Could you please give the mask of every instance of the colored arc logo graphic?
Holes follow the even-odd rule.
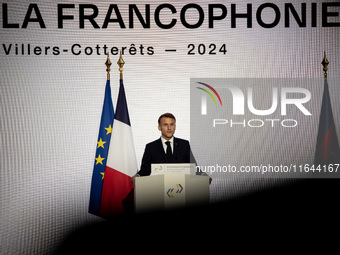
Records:
[[[201,82],[197,82],[197,83],[205,86],[211,90],[217,97],[222,107],[222,102],[220,97],[216,90],[211,86],[205,83]],[[202,90],[206,92],[213,100],[215,104],[216,105],[217,105],[216,101],[214,97],[211,92],[210,92],[206,89],[199,87],[197,87],[197,88]]]

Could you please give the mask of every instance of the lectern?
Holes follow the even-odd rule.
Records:
[[[152,168],[150,176],[139,177],[135,179],[135,207],[136,213],[146,212],[156,210],[163,210],[188,207],[198,205],[204,205],[209,203],[209,177],[197,175],[195,173],[195,168],[194,164],[152,164],[151,168]]]

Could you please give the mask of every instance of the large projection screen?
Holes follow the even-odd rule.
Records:
[[[111,65],[111,84],[113,104],[116,105],[119,85],[118,59],[120,50],[125,62],[123,76],[137,160],[139,166],[146,144],[160,137],[157,125],[158,116],[166,112],[172,112],[176,117],[177,128],[174,136],[195,142],[193,152],[199,165],[207,164],[206,158],[212,158],[203,150],[206,137],[198,140],[196,133],[200,126],[192,127],[190,106],[194,96],[191,92],[191,87],[211,79],[313,79],[315,86],[301,86],[311,92],[311,101],[304,105],[311,114],[307,124],[308,128],[303,130],[298,127],[280,135],[281,129],[269,128],[273,132],[269,138],[274,140],[279,136],[280,142],[264,144],[277,146],[270,151],[279,150],[282,143],[296,151],[304,151],[300,158],[312,164],[315,151],[324,82],[321,62],[325,51],[328,61],[328,82],[336,132],[340,135],[340,89],[338,79],[340,72],[339,38],[340,14],[340,5],[338,1],[238,1],[113,1],[18,1],[1,1],[0,10],[0,190],[0,254],[50,253],[68,232],[87,223],[101,221],[101,219],[88,213],[90,187],[106,81],[106,54],[110,53]],[[211,173],[213,181],[210,187],[211,203],[227,200],[274,184],[267,179],[229,178],[225,173]],[[231,161],[242,152],[252,154],[257,147],[248,145],[247,137],[256,137],[258,132],[247,127],[246,136],[236,132],[228,141],[234,141],[238,138],[243,147],[233,150],[217,139],[217,144],[208,144],[218,151],[225,150]],[[294,153],[286,153],[285,162],[297,164]],[[298,109],[295,117],[292,110],[287,118],[306,118]],[[256,93],[271,93],[272,87],[268,91],[262,86]],[[233,105],[226,95],[222,100],[225,105]],[[208,96],[208,110],[212,109],[212,99]],[[257,142],[267,137],[262,130]],[[285,178],[273,181],[280,183],[285,182]],[[244,93],[248,90],[246,85],[241,88]],[[262,107],[269,109],[271,100],[268,104]],[[190,132],[194,127],[195,138]],[[257,94],[257,102],[263,99]]]

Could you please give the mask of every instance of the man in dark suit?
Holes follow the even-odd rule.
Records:
[[[156,163],[196,163],[195,159],[191,151],[189,142],[183,139],[177,138],[173,136],[175,132],[176,128],[176,120],[174,116],[170,113],[165,113],[160,116],[158,120],[158,128],[161,133],[161,137],[158,139],[146,145],[142,161],[141,167],[139,172],[130,179],[133,185],[136,177],[143,176],[147,176],[151,174],[151,164]]]

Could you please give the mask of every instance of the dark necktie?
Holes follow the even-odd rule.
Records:
[[[172,158],[172,152],[170,144],[170,141],[165,142],[166,146],[167,144],[166,154],[166,158],[169,160],[173,159]]]

